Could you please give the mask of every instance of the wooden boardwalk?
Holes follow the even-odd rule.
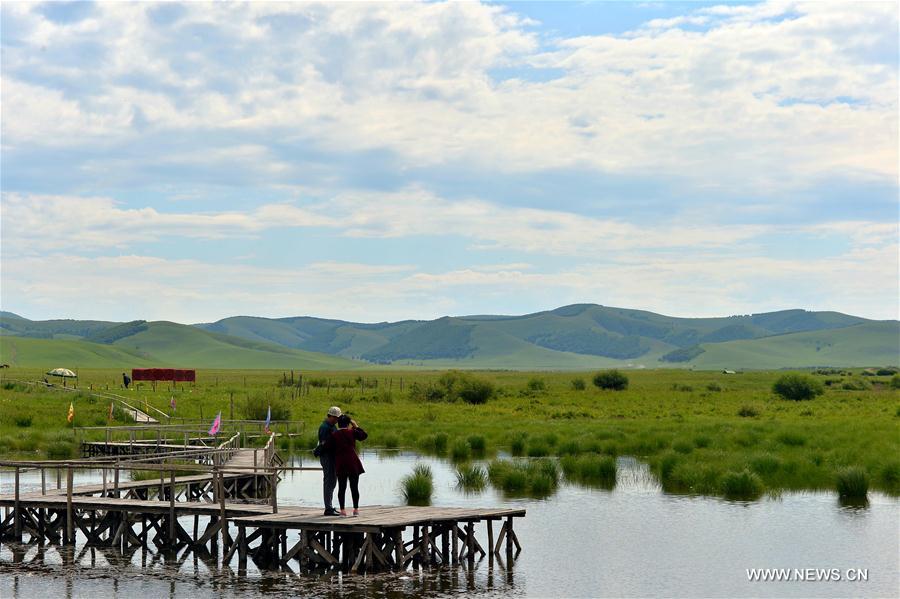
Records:
[[[467,563],[486,557],[492,562],[505,551],[508,562],[522,549],[513,527],[514,519],[526,516],[523,508],[494,508],[387,506],[363,506],[358,517],[325,517],[320,507],[278,505],[277,496],[279,471],[286,469],[274,450],[274,434],[264,449],[243,449],[234,442],[237,436],[217,447],[211,470],[194,475],[175,476],[176,464],[148,464],[143,456],[135,468],[158,468],[160,479],[119,483],[117,474],[112,482],[105,477],[111,462],[79,461],[79,467],[105,470],[102,484],[73,485],[71,464],[67,464],[66,487],[30,493],[19,492],[17,472],[15,493],[0,496],[0,507],[6,511],[0,519],[0,540],[20,543],[27,535],[28,543],[57,543],[74,545],[81,540],[91,546],[117,548],[121,551],[154,545],[161,551],[191,551],[224,567],[237,560],[238,572],[245,572],[250,559],[258,569],[337,569],[353,572]],[[18,469],[23,463],[10,463]]]

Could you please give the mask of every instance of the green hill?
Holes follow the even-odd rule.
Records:
[[[138,359],[159,365],[231,368],[298,368],[335,369],[357,367],[367,364],[445,368],[584,369],[607,367],[667,367],[768,369],[785,367],[897,365],[897,321],[878,322],[835,312],[793,310],[713,318],[677,318],[645,311],[586,304],[577,304],[520,316],[484,315],[440,318],[432,321],[406,321],[367,324],[305,316],[274,319],[241,316],[190,326],[167,322],[31,321],[10,313],[0,313],[0,339],[31,337],[87,343],[83,350],[101,361],[98,344],[124,352],[115,360]]]
[[[778,335],[760,339],[733,341],[701,345],[703,352],[689,362],[697,369],[739,368],[772,369],[791,367],[840,366],[845,367],[886,365],[897,365],[900,358],[900,323],[892,321],[866,323],[843,328]]]
[[[94,332],[92,338],[108,341],[101,343],[84,340],[60,339],[34,339],[9,335],[0,335],[0,360],[15,366],[47,366],[70,365],[80,367],[119,367],[164,366],[194,368],[244,368],[253,369],[276,368],[309,369],[342,369],[358,367],[358,363],[339,357],[292,349],[269,343],[263,343],[207,332],[191,326],[168,322],[152,322],[137,321],[110,327],[105,335]]]

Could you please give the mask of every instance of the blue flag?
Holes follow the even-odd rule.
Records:
[[[265,423],[265,429],[264,429],[266,434],[270,434],[271,412],[271,406],[269,406]]]

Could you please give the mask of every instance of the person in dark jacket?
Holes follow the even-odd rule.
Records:
[[[318,430],[318,443],[317,452],[323,472],[323,484],[324,516],[336,516],[340,514],[333,506],[333,496],[336,483],[336,479],[333,449],[325,444],[336,430],[336,425],[342,413],[339,407],[333,405],[328,411]]]
[[[353,504],[353,517],[359,516],[359,493],[358,486],[359,476],[365,472],[356,450],[356,441],[362,441],[367,438],[367,434],[356,422],[346,415],[342,415],[338,420],[338,430],[330,436],[326,442],[326,447],[332,450],[334,455],[335,472],[338,480],[338,496],[341,516],[346,518],[345,501],[346,490],[349,482]]]
[[[131,378],[125,373],[123,372],[122,374],[123,378],[123,382],[125,389],[128,389],[131,382]]]

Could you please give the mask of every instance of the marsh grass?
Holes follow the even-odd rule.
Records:
[[[755,499],[762,495],[765,487],[761,479],[757,474],[746,469],[739,472],[730,471],[721,476],[720,487],[723,496],[730,499]]]
[[[488,479],[493,486],[512,496],[522,496],[543,497],[551,494],[557,489],[559,482],[559,469],[555,461],[551,459],[539,459],[537,460],[495,460],[490,463],[488,469]]]
[[[413,467],[412,473],[404,477],[401,481],[401,492],[404,499],[408,505],[430,505],[434,487],[432,470],[427,464],[418,464]]]
[[[560,460],[560,465],[564,475],[568,481],[590,486],[612,489],[616,485],[617,471],[617,465],[615,457],[593,454],[578,456],[566,456]]]
[[[866,499],[870,483],[870,478],[868,472],[863,468],[856,466],[849,466],[839,470],[836,475],[836,487],[839,497],[846,499]]]
[[[467,441],[463,439],[456,439],[453,443],[450,450],[450,457],[455,462],[459,462],[469,460],[471,455],[471,449]]]
[[[470,492],[483,490],[487,483],[487,474],[484,468],[478,465],[470,465],[458,466],[455,473],[458,487]]]
[[[473,454],[477,456],[483,456],[486,451],[486,441],[484,436],[480,435],[469,435],[466,440]]]
[[[524,457],[531,442],[545,446],[551,455],[628,455],[648,462],[669,491],[720,495],[718,480],[724,473],[751,470],[763,480],[767,493],[782,489],[834,489],[838,468],[855,463],[871,474],[871,488],[899,494],[900,410],[887,374],[864,390],[842,390],[840,380],[811,402],[779,401],[772,396],[772,384],[783,372],[749,372],[728,379],[721,392],[710,393],[709,384],[722,380],[720,373],[671,370],[628,371],[629,388],[618,392],[603,391],[590,384],[590,374],[495,371],[476,375],[493,383],[497,392],[485,406],[459,401],[417,401],[410,396],[410,386],[434,387],[443,373],[435,371],[370,370],[364,376],[382,391],[393,378],[393,404],[361,399],[377,394],[371,386],[363,389],[353,383],[354,372],[309,372],[303,376],[331,378],[331,387],[311,387],[298,397],[298,389],[280,387],[281,371],[200,370],[196,385],[121,390],[121,369],[79,369],[79,386],[124,393],[134,405],[148,404],[166,412],[173,394],[178,400],[177,416],[210,422],[217,412],[230,413],[229,394],[234,392],[236,418],[245,396],[284,397],[292,419],[305,421],[302,440],[295,440],[293,450],[310,451],[315,444],[315,430],[330,405],[352,410],[377,445],[418,448],[422,453],[446,456],[457,439],[483,438],[486,452],[495,448]],[[7,379],[0,386],[0,456],[39,459],[50,454],[72,458],[78,451],[77,439],[102,440],[103,431],[80,431],[76,437],[65,420],[69,402],[74,400],[76,427],[105,423],[109,402],[81,394],[19,384]],[[41,380],[45,369],[12,368],[1,373],[10,379]],[[545,380],[547,392],[530,398],[518,395],[533,376]],[[759,409],[759,417],[739,417],[737,412],[745,405]],[[575,376],[583,376],[589,387],[581,392],[570,387]],[[673,384],[692,385],[694,393],[675,393],[670,390]],[[23,415],[33,419],[30,427],[19,427],[15,420]],[[843,369],[841,378],[859,377],[859,369]],[[117,411],[114,415],[118,425],[131,420]],[[693,441],[694,450],[687,453],[681,441]],[[473,458],[479,455],[474,443],[469,443]],[[663,477],[661,462],[667,463]]]

